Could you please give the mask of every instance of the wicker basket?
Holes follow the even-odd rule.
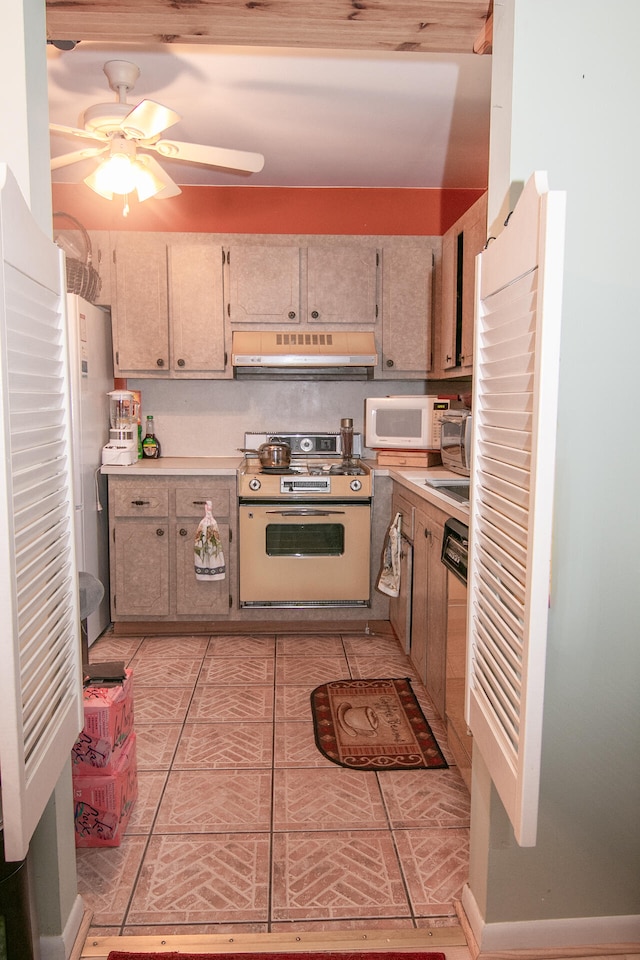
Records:
[[[63,217],[72,222],[75,228],[80,231],[84,246],[84,260],[77,259],[66,253],[66,270],[67,292],[79,295],[91,303],[95,303],[100,293],[102,282],[98,273],[92,265],[92,249],[89,236],[83,225],[74,217],[64,212],[54,212],[53,217]],[[56,236],[56,242],[64,251],[65,245]]]

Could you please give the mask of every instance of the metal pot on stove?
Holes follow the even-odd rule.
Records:
[[[282,442],[270,442],[261,444],[257,449],[237,448],[245,454],[251,454],[258,457],[261,467],[268,469],[285,469],[289,467],[291,459],[291,450],[289,444]]]

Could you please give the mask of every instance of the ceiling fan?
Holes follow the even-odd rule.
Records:
[[[92,157],[105,157],[84,181],[96,192],[110,200],[114,193],[126,194],[136,192],[140,201],[153,197],[163,199],[178,195],[182,191],[153,156],[141,151],[152,151],[163,157],[245,173],[256,173],[263,169],[264,158],[261,154],[161,138],[163,132],[181,119],[178,113],[152,100],[144,99],[134,106],[127,103],[126,96],[132,89],[141,72],[135,64],[121,60],[109,60],[103,67],[111,88],[119,96],[115,102],[96,104],[86,109],[80,118],[80,128],[51,123],[50,132],[99,141],[99,146],[85,148],[51,159],[51,169],[55,170]]]

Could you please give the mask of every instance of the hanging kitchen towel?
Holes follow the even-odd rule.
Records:
[[[401,543],[401,514],[397,513],[388,530],[386,536],[383,554],[383,562],[377,585],[379,591],[393,597],[398,597],[400,590],[400,565]]]
[[[208,499],[205,503],[205,512],[197,530],[194,546],[195,575],[197,580],[221,580],[225,578],[225,561],[218,526],[212,514],[212,502]]]

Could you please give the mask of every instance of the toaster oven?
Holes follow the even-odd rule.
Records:
[[[452,471],[465,476],[470,476],[471,458],[472,426],[472,414],[467,410],[450,410],[442,416],[441,433],[441,453],[442,465]]]

